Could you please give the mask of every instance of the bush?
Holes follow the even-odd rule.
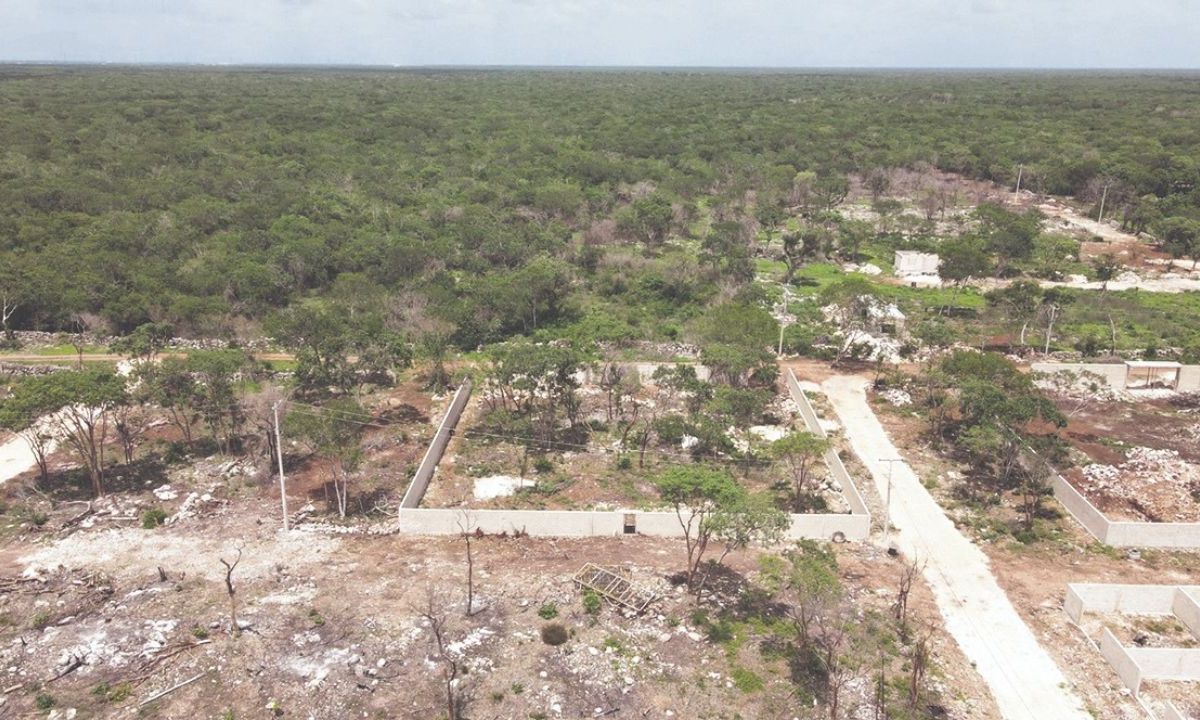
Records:
[[[163,525],[167,516],[166,511],[161,508],[155,507],[143,511],[141,515],[141,522],[143,529],[151,530]]]
[[[558,615],[558,609],[554,603],[547,603],[540,607],[538,611],[538,616],[545,620],[554,620]]]
[[[631,457],[627,455],[621,455],[617,458],[616,465],[617,470],[630,470],[633,466],[633,462]]]
[[[51,617],[46,611],[40,611],[32,617],[30,625],[34,629],[42,629],[49,625]]]
[[[554,466],[552,461],[548,458],[544,456],[539,456],[534,460],[533,467],[536,472],[540,474],[544,474],[552,471]]]
[[[36,696],[35,703],[36,707],[40,710],[50,710],[56,703],[55,698],[48,694],[42,693]]]
[[[730,676],[735,686],[744,693],[749,693],[761,690],[764,686],[763,680],[755,673],[745,668],[738,667],[732,670]]]
[[[583,595],[582,602],[583,606],[586,613],[594,616],[599,614],[603,604],[602,599],[598,594],[593,591],[588,591]]]
[[[567,642],[569,638],[569,633],[566,627],[560,623],[550,623],[542,627],[540,634],[543,642],[548,645],[553,646],[559,646]]]

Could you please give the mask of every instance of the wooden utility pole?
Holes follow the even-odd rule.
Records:
[[[1102,194],[1102,197],[1100,205],[1098,218],[1098,222],[1102,222],[1106,200],[1107,193],[1111,184],[1111,181],[1105,183]]]
[[[276,453],[278,464],[279,487],[280,493],[282,513],[283,529],[286,531],[290,530],[289,524],[288,509],[283,461],[283,447],[281,439],[280,423],[279,418],[279,406],[282,401],[278,401],[272,406],[274,425],[274,430],[276,438]]]
[[[1019,167],[1018,177],[1016,183],[1015,195],[1019,195],[1021,186],[1023,171],[1023,164],[1020,164]]]

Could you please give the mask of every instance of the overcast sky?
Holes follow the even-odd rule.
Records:
[[[0,0],[0,59],[35,61],[375,64],[422,65],[460,64],[769,66],[796,67],[1200,67],[1200,0],[283,0],[281,0]]]

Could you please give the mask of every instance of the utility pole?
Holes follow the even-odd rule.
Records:
[[[1106,199],[1107,193],[1111,184],[1111,181],[1105,183],[1103,190],[1102,197],[1100,205],[1098,218],[1098,222],[1102,222]]]
[[[282,455],[283,451],[281,436],[279,417],[279,406],[282,401],[278,401],[272,407],[273,413],[275,437],[276,437],[276,452],[278,464],[278,472],[283,524],[283,529],[286,531],[290,530],[289,523],[287,498],[286,494],[285,479]]]
[[[889,547],[890,529],[890,510],[893,481],[893,471],[894,463],[904,461],[900,458],[882,458],[878,461],[888,463],[888,475],[886,496],[885,503],[885,515],[883,531],[883,543],[885,550]]]
[[[1023,172],[1023,164],[1019,164],[1019,169],[1015,192],[1016,195],[1019,195],[1020,191],[1021,184]]]

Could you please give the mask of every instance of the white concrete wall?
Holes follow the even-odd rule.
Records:
[[[1133,547],[1183,549],[1200,548],[1200,523],[1165,523],[1112,521],[1109,526],[1105,543],[1114,547]]]
[[[419,506],[449,441],[452,433],[462,415],[471,393],[472,385],[470,380],[466,379],[457,391],[430,444],[401,502],[401,508],[415,508]]]
[[[1120,678],[1122,682],[1136,697],[1139,693],[1142,674],[1137,662],[1128,654],[1127,650],[1108,629],[1104,628],[1099,645],[1101,654]]]
[[[1082,526],[1100,542],[1115,547],[1165,548],[1170,549],[1191,549],[1200,548],[1200,523],[1168,523],[1111,521],[1084,496],[1062,477],[1056,475],[1052,481],[1055,497]]]
[[[1062,371],[1088,371],[1103,377],[1114,390],[1122,390],[1126,389],[1127,367],[1122,363],[1032,363],[1031,370],[1047,373]],[[1179,371],[1179,392],[1195,392],[1200,391],[1200,365],[1185,365]]]
[[[1067,481],[1056,473],[1052,480],[1052,485],[1056,500],[1094,537],[1102,543],[1108,544],[1110,522],[1105,515]]]
[[[843,488],[843,493],[852,512],[857,515],[865,515],[870,526],[870,512],[865,500],[835,450],[831,449],[825,454],[824,459],[833,476]],[[793,371],[789,367],[786,371],[785,379],[790,395],[799,408],[808,430],[819,437],[828,438],[827,434],[821,425],[818,416],[804,392],[800,387]]]
[[[1163,720],[1190,720],[1189,716],[1184,714],[1179,708],[1169,701],[1165,703],[1163,710]]]
[[[1070,583],[1064,607],[1071,619],[1078,623],[1084,613],[1147,615],[1169,615],[1173,613],[1179,586],[1170,585],[1099,584],[1083,583]]]
[[[472,509],[415,508],[400,510],[399,530],[406,533],[430,535],[457,535],[469,523],[471,530],[478,528],[489,534],[523,532],[536,537],[573,537],[618,536],[624,534],[624,518],[627,513],[635,514],[637,534],[659,537],[682,537],[682,529],[675,512],[606,511],[476,510]],[[863,540],[869,535],[869,520],[865,517],[846,514],[792,514],[790,529],[784,534],[788,540],[807,539],[831,540],[836,533],[842,533],[847,540]]]
[[[925,253],[914,251],[895,251],[894,260],[894,268],[896,276],[915,275],[937,275],[940,267],[940,258],[937,254]]]
[[[1191,593],[1185,588],[1179,588],[1176,593],[1172,609],[1175,615],[1196,638],[1200,640],[1200,601],[1196,598],[1200,598],[1200,590],[1193,589]]]
[[[1125,652],[1137,665],[1141,679],[1146,680],[1181,681],[1200,681],[1200,649],[1126,647]]]

